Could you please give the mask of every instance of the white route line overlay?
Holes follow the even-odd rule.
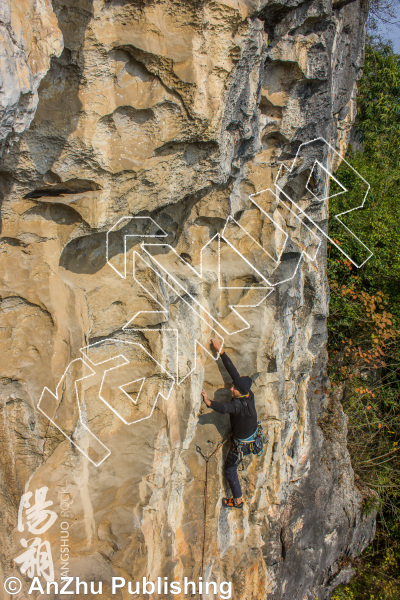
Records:
[[[232,310],[244,324],[243,327],[234,331],[229,331],[220,323],[216,320],[214,316],[201,305],[196,298],[187,291],[182,284],[178,281],[161,265],[149,254],[142,243],[141,247],[144,251],[173,281],[185,294],[189,296],[193,303],[199,307],[197,311],[188,300],[178,292],[170,282],[158,272],[136,251],[133,254],[133,273],[134,279],[160,307],[160,311],[138,311],[123,328],[124,331],[139,331],[136,329],[127,327],[137,318],[138,314],[147,312],[168,315],[167,311],[165,307],[161,305],[153,295],[136,277],[135,269],[137,257],[160,278],[172,291],[178,295],[180,300],[198,317],[209,327],[216,337],[221,338],[222,348],[224,344],[224,336],[218,332],[218,327],[226,335],[232,335],[246,330],[250,328],[249,322],[240,314],[236,308],[254,308],[260,305],[270,294],[273,290],[264,286],[257,289],[265,289],[266,292],[258,303],[253,304],[229,305]],[[177,367],[176,384],[179,385],[196,369],[197,363],[197,357],[196,349],[199,345],[213,360],[217,360],[219,355],[215,358],[208,348],[203,345],[200,341],[194,339],[194,367],[181,379],[179,375],[179,331],[176,327],[169,329],[163,329],[163,331],[172,331],[176,333],[176,363]],[[190,267],[196,276],[201,277],[197,271],[182,259],[176,251],[170,247],[173,253],[183,262]],[[206,316],[201,315],[202,311]],[[210,242],[215,239],[215,235]]]
[[[228,215],[222,234],[218,233],[201,248],[199,272],[181,257],[170,244],[159,244],[140,243],[140,249],[162,272],[155,270],[137,251],[133,251],[133,278],[160,307],[160,311],[139,311],[121,328],[128,332],[152,331],[144,328],[129,328],[130,324],[141,314],[161,314],[168,318],[168,311],[136,277],[135,266],[138,258],[149,268],[201,319],[205,322],[224,345],[224,338],[215,328],[222,330],[225,335],[231,335],[250,329],[250,323],[238,312],[237,308],[256,308],[270,295],[276,286],[291,280],[295,277],[304,255],[314,263],[322,241],[305,222],[280,199],[281,194],[291,201],[298,211],[349,259],[359,269],[373,254],[367,247],[338,217],[363,207],[370,188],[368,183],[324,138],[316,138],[300,145],[290,169],[282,164],[275,181],[276,192],[268,188],[249,196],[250,201],[258,208],[285,237],[282,249],[276,259],[232,217]],[[368,187],[360,205],[335,216],[343,227],[371,254],[360,266],[306,214],[303,209],[285,193],[278,183],[282,176],[283,168],[290,174],[294,170],[302,148],[317,141],[322,141],[350,167]],[[104,343],[111,341],[139,346],[161,369],[164,374],[172,381],[167,396],[158,391],[149,415],[133,421],[128,421],[102,396],[105,374],[131,362],[122,354],[95,364],[84,354],[87,349],[103,342],[97,342],[79,350],[90,364],[81,358],[70,361],[53,394],[46,386],[43,390],[37,407],[49,420],[73,444],[97,467],[111,454],[110,450],[89,429],[83,422],[77,383],[98,374],[94,368],[118,358],[124,360],[122,364],[104,370],[98,398],[128,426],[151,417],[159,395],[167,401],[170,397],[174,383],[180,385],[197,368],[197,346],[201,347],[214,361],[220,356],[215,357],[198,340],[194,340],[194,367],[183,378],[179,378],[179,330],[175,328],[162,328],[153,331],[160,332],[172,332],[176,337],[176,376],[167,371],[141,344],[113,338],[104,339]],[[208,245],[217,239],[218,242],[218,289],[265,289],[265,295],[256,304],[240,305],[229,305],[229,307],[244,324],[242,328],[231,332],[215,319],[201,304],[147,249],[153,246],[165,246],[202,281],[203,275],[203,255]],[[292,214],[318,243],[313,255],[306,250],[302,251],[292,276],[284,280],[273,283],[242,255],[226,237],[226,228],[231,221],[237,226],[278,266],[289,238],[288,234],[257,202],[256,197],[267,191]],[[60,390],[68,372],[74,363],[79,363],[91,372],[74,381],[75,395],[79,413],[79,423],[74,432],[79,428],[98,446],[97,450],[103,451],[103,457],[96,461],[89,456],[89,452],[75,441],[53,419],[54,415],[47,414],[40,405],[46,392],[58,403],[62,400]],[[127,279],[127,238],[155,238],[169,236],[150,216],[126,216],[119,219],[106,234],[106,262],[123,279]],[[257,286],[231,287],[222,285],[221,276],[221,240],[228,244],[257,274],[265,285]],[[316,158],[306,184],[306,189],[320,202],[348,191]],[[157,233],[131,233],[123,236],[124,269],[122,273],[110,262],[109,237],[112,232],[122,229],[121,223],[139,219],[155,226]],[[317,165],[343,189],[339,193],[320,199],[309,189],[309,182]],[[119,388],[132,403],[137,404],[146,378],[142,377],[123,384]],[[138,381],[142,381],[135,401],[123,388]],[[184,295],[189,296],[195,307],[185,299]],[[202,317],[202,311],[209,319]]]
[[[104,370],[100,387],[99,397],[125,424],[129,425],[146,419],[151,417],[158,399],[158,395],[162,396],[164,400],[168,400],[172,392],[174,379],[158,361],[139,343],[122,340],[115,338],[106,338],[104,342],[114,341],[123,344],[138,346],[158,365],[165,376],[171,380],[168,394],[165,396],[162,392],[158,392],[151,409],[150,414],[146,416],[131,422],[126,421],[121,414],[117,411],[106,401],[102,395],[102,390],[106,373],[110,371],[129,364],[131,361],[120,353],[110,358],[95,364],[87,355],[86,352],[89,348],[97,346],[103,342],[97,342],[81,348],[80,351],[84,356],[85,360],[78,358],[71,361],[65,370],[56,388],[55,394],[47,387],[44,388],[38,403],[37,407],[56,428],[96,467],[100,465],[111,453],[108,447],[84,424],[77,383],[98,374],[94,367],[98,367],[103,364],[111,362],[120,357],[124,362],[116,366]],[[97,452],[100,454],[102,450],[103,457],[98,460],[93,460],[89,454],[88,450],[82,444],[78,444],[72,437],[66,433],[54,419],[56,411],[61,400],[62,394],[62,387],[68,372],[74,363],[79,363],[90,371],[90,373],[79,378],[74,381],[75,395],[75,399],[77,403],[79,415],[78,424],[76,429],[81,429],[87,436],[87,440],[91,441],[95,447],[98,443]],[[143,387],[145,378],[141,378],[119,385],[119,389],[129,398],[130,402],[137,404],[140,392]],[[46,393],[48,393],[57,403],[54,413],[50,415],[42,408],[41,404]],[[135,402],[127,393],[123,388],[141,379],[143,380]]]
[[[302,149],[307,146],[316,142],[322,142],[328,146],[329,150],[339,157],[362,181],[367,188],[361,203],[357,206],[333,216],[338,220],[340,224],[369,254],[365,260],[360,264],[356,263],[328,234],[324,232],[322,228],[305,213],[303,209],[292,199],[289,199],[297,209],[317,228],[319,232],[333,244],[356,268],[360,268],[373,256],[373,252],[344,224],[340,217],[350,213],[363,207],[371,186],[354,167],[328,142],[323,137],[319,137],[307,142],[305,142],[300,145],[290,168],[282,164],[275,179],[275,185],[278,191],[284,193],[278,182],[284,175],[293,172],[299,159]],[[306,188],[319,202],[323,202],[349,191],[346,187],[341,184],[335,176],[319,161],[316,158],[306,184]],[[309,187],[310,180],[317,165],[331,178],[339,185],[342,190],[330,196],[326,196],[322,198],[317,197]],[[283,173],[285,169],[287,173]]]

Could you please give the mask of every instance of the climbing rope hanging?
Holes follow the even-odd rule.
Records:
[[[201,568],[201,572],[203,576],[206,534],[207,514],[207,497],[208,475],[208,468],[210,459],[214,456],[219,449],[222,448],[226,441],[231,438],[232,434],[230,433],[223,439],[219,443],[209,455],[205,455],[199,445],[196,445],[196,451],[202,456],[205,461],[206,468],[205,469],[204,492],[204,499],[203,522],[203,532],[202,549]],[[281,420],[274,417],[266,417],[268,418],[261,419],[260,422],[273,421],[279,421]],[[244,465],[242,462],[242,470],[244,469]]]
[[[202,548],[201,569],[201,573],[203,576],[204,564],[204,560],[206,531],[207,511],[207,495],[208,473],[208,468],[210,459],[214,456],[216,452],[220,449],[231,436],[229,433],[214,449],[208,456],[204,454],[200,447],[196,444],[196,451],[204,458],[206,467],[205,468],[204,498],[203,524],[203,533]]]

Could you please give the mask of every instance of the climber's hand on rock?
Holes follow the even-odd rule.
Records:
[[[211,338],[211,343],[214,349],[218,352],[220,352],[222,345],[218,340],[213,338],[212,340]]]
[[[203,399],[204,401],[207,406],[210,406],[211,402],[208,397],[207,392],[204,390],[203,389],[201,393],[203,397]]]

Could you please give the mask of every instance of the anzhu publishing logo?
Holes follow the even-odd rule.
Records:
[[[156,594],[168,594],[177,595],[182,593],[186,596],[200,594],[210,594],[222,600],[228,600],[232,598],[232,581],[204,581],[201,576],[195,582],[184,577],[183,581],[171,580],[166,576],[158,578],[154,581],[150,580],[145,577],[135,580],[128,580],[119,576],[113,576],[108,584],[111,588],[111,595],[120,595],[121,591],[126,590],[129,595],[150,596]],[[27,594],[38,592],[42,594],[65,594],[83,596],[91,594],[103,594],[103,581],[89,581],[82,580],[78,577],[62,577],[60,582],[48,581],[44,586],[38,577],[34,577]]]

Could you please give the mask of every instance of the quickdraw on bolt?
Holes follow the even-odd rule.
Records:
[[[201,455],[207,463],[209,461],[209,457],[205,455],[201,449],[197,444],[196,447],[196,451],[201,454]]]

